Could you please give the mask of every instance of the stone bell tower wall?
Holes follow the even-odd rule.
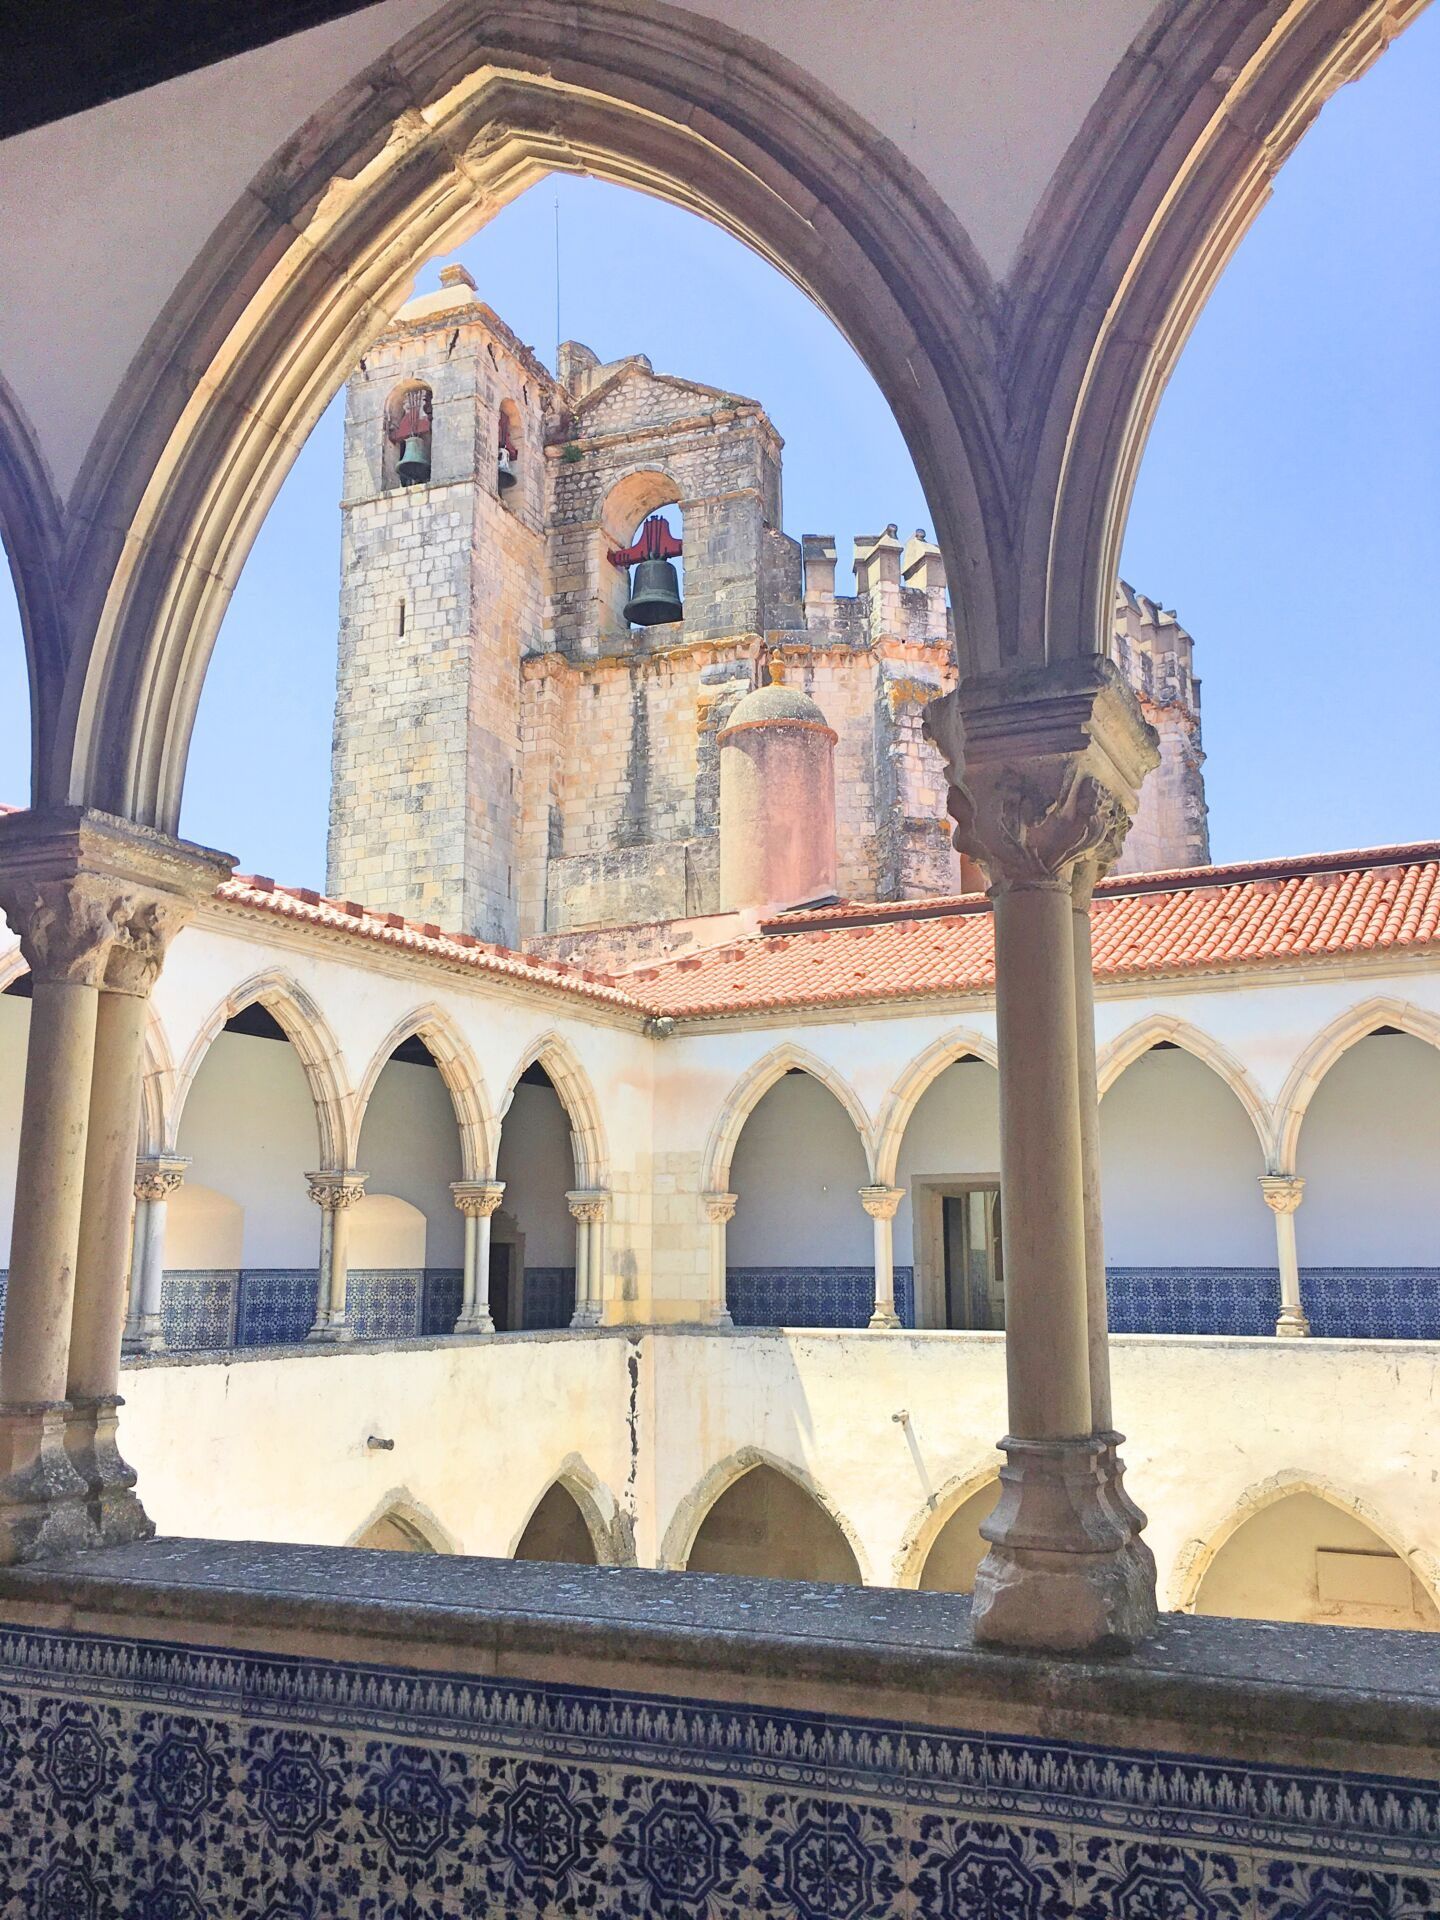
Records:
[[[370,351],[347,387],[340,626],[327,889],[376,908],[509,943],[517,939],[520,657],[540,645],[544,611],[544,418],[551,392],[549,376],[465,285],[412,302]],[[385,399],[406,379],[421,379],[433,392],[430,478],[425,485],[401,486],[384,428]],[[501,406],[518,449],[518,484],[501,498],[496,470]]]

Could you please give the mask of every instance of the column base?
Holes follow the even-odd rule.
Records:
[[[332,1316],[323,1312],[313,1325],[306,1337],[307,1342],[331,1344],[340,1344],[353,1342],[355,1335],[353,1326],[342,1315]]]
[[[1007,1436],[1000,1444],[1007,1455],[997,1506],[980,1531],[992,1544],[976,1575],[972,1618],[976,1645],[1073,1654],[1125,1653],[1134,1649],[1153,1628],[1157,1617],[1153,1559],[1136,1538],[1104,1463],[1108,1445],[1099,1438],[1034,1441]]]
[[[572,1329],[589,1329],[598,1327],[603,1323],[599,1304],[586,1303],[575,1308],[570,1325]]]
[[[1275,1328],[1276,1338],[1292,1338],[1307,1337],[1311,1336],[1311,1325],[1307,1316],[1299,1305],[1282,1307]]]
[[[162,1315],[143,1315],[137,1327],[127,1327],[122,1338],[122,1355],[136,1356],[167,1351],[167,1344],[164,1336]]]
[[[17,1564],[83,1550],[98,1544],[87,1508],[88,1485],[76,1470],[66,1446],[66,1423],[71,1410],[68,1401],[48,1403],[17,1403],[0,1407],[0,1565]]]
[[[66,1417],[65,1440],[72,1465],[86,1487],[86,1507],[96,1546],[121,1545],[153,1537],[156,1530],[135,1492],[137,1475],[120,1454],[118,1443],[118,1410],[124,1403],[118,1394],[85,1400],[74,1399]]]
[[[728,1307],[711,1308],[707,1313],[704,1324],[713,1329],[720,1330],[733,1330],[735,1324]]]
[[[1106,1499],[1129,1531],[1130,1538],[1127,1552],[1136,1563],[1151,1592],[1156,1592],[1158,1577],[1154,1555],[1142,1536],[1149,1518],[1133,1499],[1124,1485],[1125,1468],[1119,1452],[1125,1436],[1114,1430],[1100,1431],[1094,1436],[1102,1448],[1099,1464]]]
[[[496,1332],[495,1324],[489,1311],[478,1310],[468,1315],[463,1314],[457,1318],[452,1331],[454,1335],[474,1336],[492,1334]]]
[[[886,1331],[901,1330],[903,1324],[898,1314],[892,1310],[883,1310],[877,1307],[867,1324],[869,1330]]]

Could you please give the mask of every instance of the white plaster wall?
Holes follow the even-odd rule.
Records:
[[[28,1043],[30,1002],[18,997],[0,994],[0,1266],[8,1267],[14,1203],[16,1166],[23,1096],[26,1048]]]
[[[895,1184],[908,1191],[897,1212],[894,1231],[894,1259],[898,1266],[913,1264],[914,1211],[908,1192],[914,1178],[999,1176],[999,1076],[993,1067],[973,1057],[944,1069],[918,1101],[904,1134]]]
[[[564,1196],[577,1185],[568,1118],[559,1097],[548,1087],[518,1085],[502,1126],[497,1177],[506,1184],[502,1207],[515,1218],[518,1232],[525,1237],[524,1255],[526,1267],[573,1267],[575,1263],[575,1227]]]
[[[873,1228],[858,1199],[858,1189],[867,1182],[866,1158],[851,1118],[830,1091],[806,1073],[788,1073],[755,1106],[742,1131],[731,1164],[731,1186],[739,1201],[727,1235],[727,1262],[733,1266],[776,1267],[852,1266],[869,1264],[873,1256]]]
[[[233,1198],[188,1179],[166,1204],[165,1263],[170,1271],[233,1270],[241,1268],[244,1257],[244,1212]]]
[[[1276,1260],[1274,1224],[1257,1184],[1266,1167],[1258,1137],[1236,1096],[1209,1067],[1182,1050],[1149,1051],[1127,1069],[1101,1100],[1100,1117],[1106,1255],[1109,1265],[1142,1267],[1273,1266]]]
[[[309,1198],[304,1174],[320,1165],[314,1107],[303,1069],[292,1045],[280,1041],[221,1032],[206,1053],[183,1110],[177,1151],[192,1158],[189,1178],[238,1202],[244,1213],[243,1266],[254,1268],[306,1268],[317,1264],[321,1215]]]
[[[455,1268],[463,1263],[463,1220],[455,1208],[449,1184],[462,1178],[462,1164],[458,1127],[446,1084],[437,1068],[393,1060],[385,1067],[375,1085],[363,1120],[356,1165],[369,1174],[366,1193],[397,1196],[420,1210],[426,1220],[425,1265]]]
[[[1440,1051],[1406,1034],[1368,1037],[1352,1046],[1330,1069],[1315,1092],[1301,1128],[1297,1170],[1306,1180],[1303,1202],[1295,1223],[1302,1266],[1440,1266]]]
[[[427,1221],[423,1212],[395,1194],[365,1192],[365,1197],[352,1209],[346,1262],[352,1270],[416,1270],[437,1262],[427,1259]]]

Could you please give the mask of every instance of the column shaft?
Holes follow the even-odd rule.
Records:
[[[1099,1097],[1094,1022],[1093,961],[1090,910],[1090,886],[1079,887],[1072,909],[1077,1073],[1086,1282],[1089,1370],[1092,1422],[1096,1433],[1109,1433],[1113,1427],[1110,1369],[1107,1286],[1099,1132]]]
[[[103,990],[99,996],[84,1175],[83,1204],[70,1343],[67,1397],[74,1401],[114,1395],[117,1391],[124,1298],[125,1259],[134,1202],[135,1166],[147,1002],[141,995]]]
[[[163,1324],[163,1283],[168,1212],[168,1200],[158,1199],[145,1203],[147,1220],[144,1244],[141,1305],[141,1338],[146,1350],[162,1349],[164,1345]]]
[[[475,1318],[478,1296],[478,1247],[480,1222],[474,1214],[467,1213],[464,1217],[464,1276],[460,1320],[468,1322]]]

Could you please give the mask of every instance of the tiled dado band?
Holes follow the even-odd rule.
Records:
[[[7,1914],[74,1920],[124,1915],[157,1920],[313,1920],[368,1915],[443,1920],[585,1914],[704,1920],[890,1920],[1425,1920],[1440,1912],[1440,1789],[1414,1780],[1357,1777],[634,1694],[51,1632],[0,1631],[0,1818]]]

